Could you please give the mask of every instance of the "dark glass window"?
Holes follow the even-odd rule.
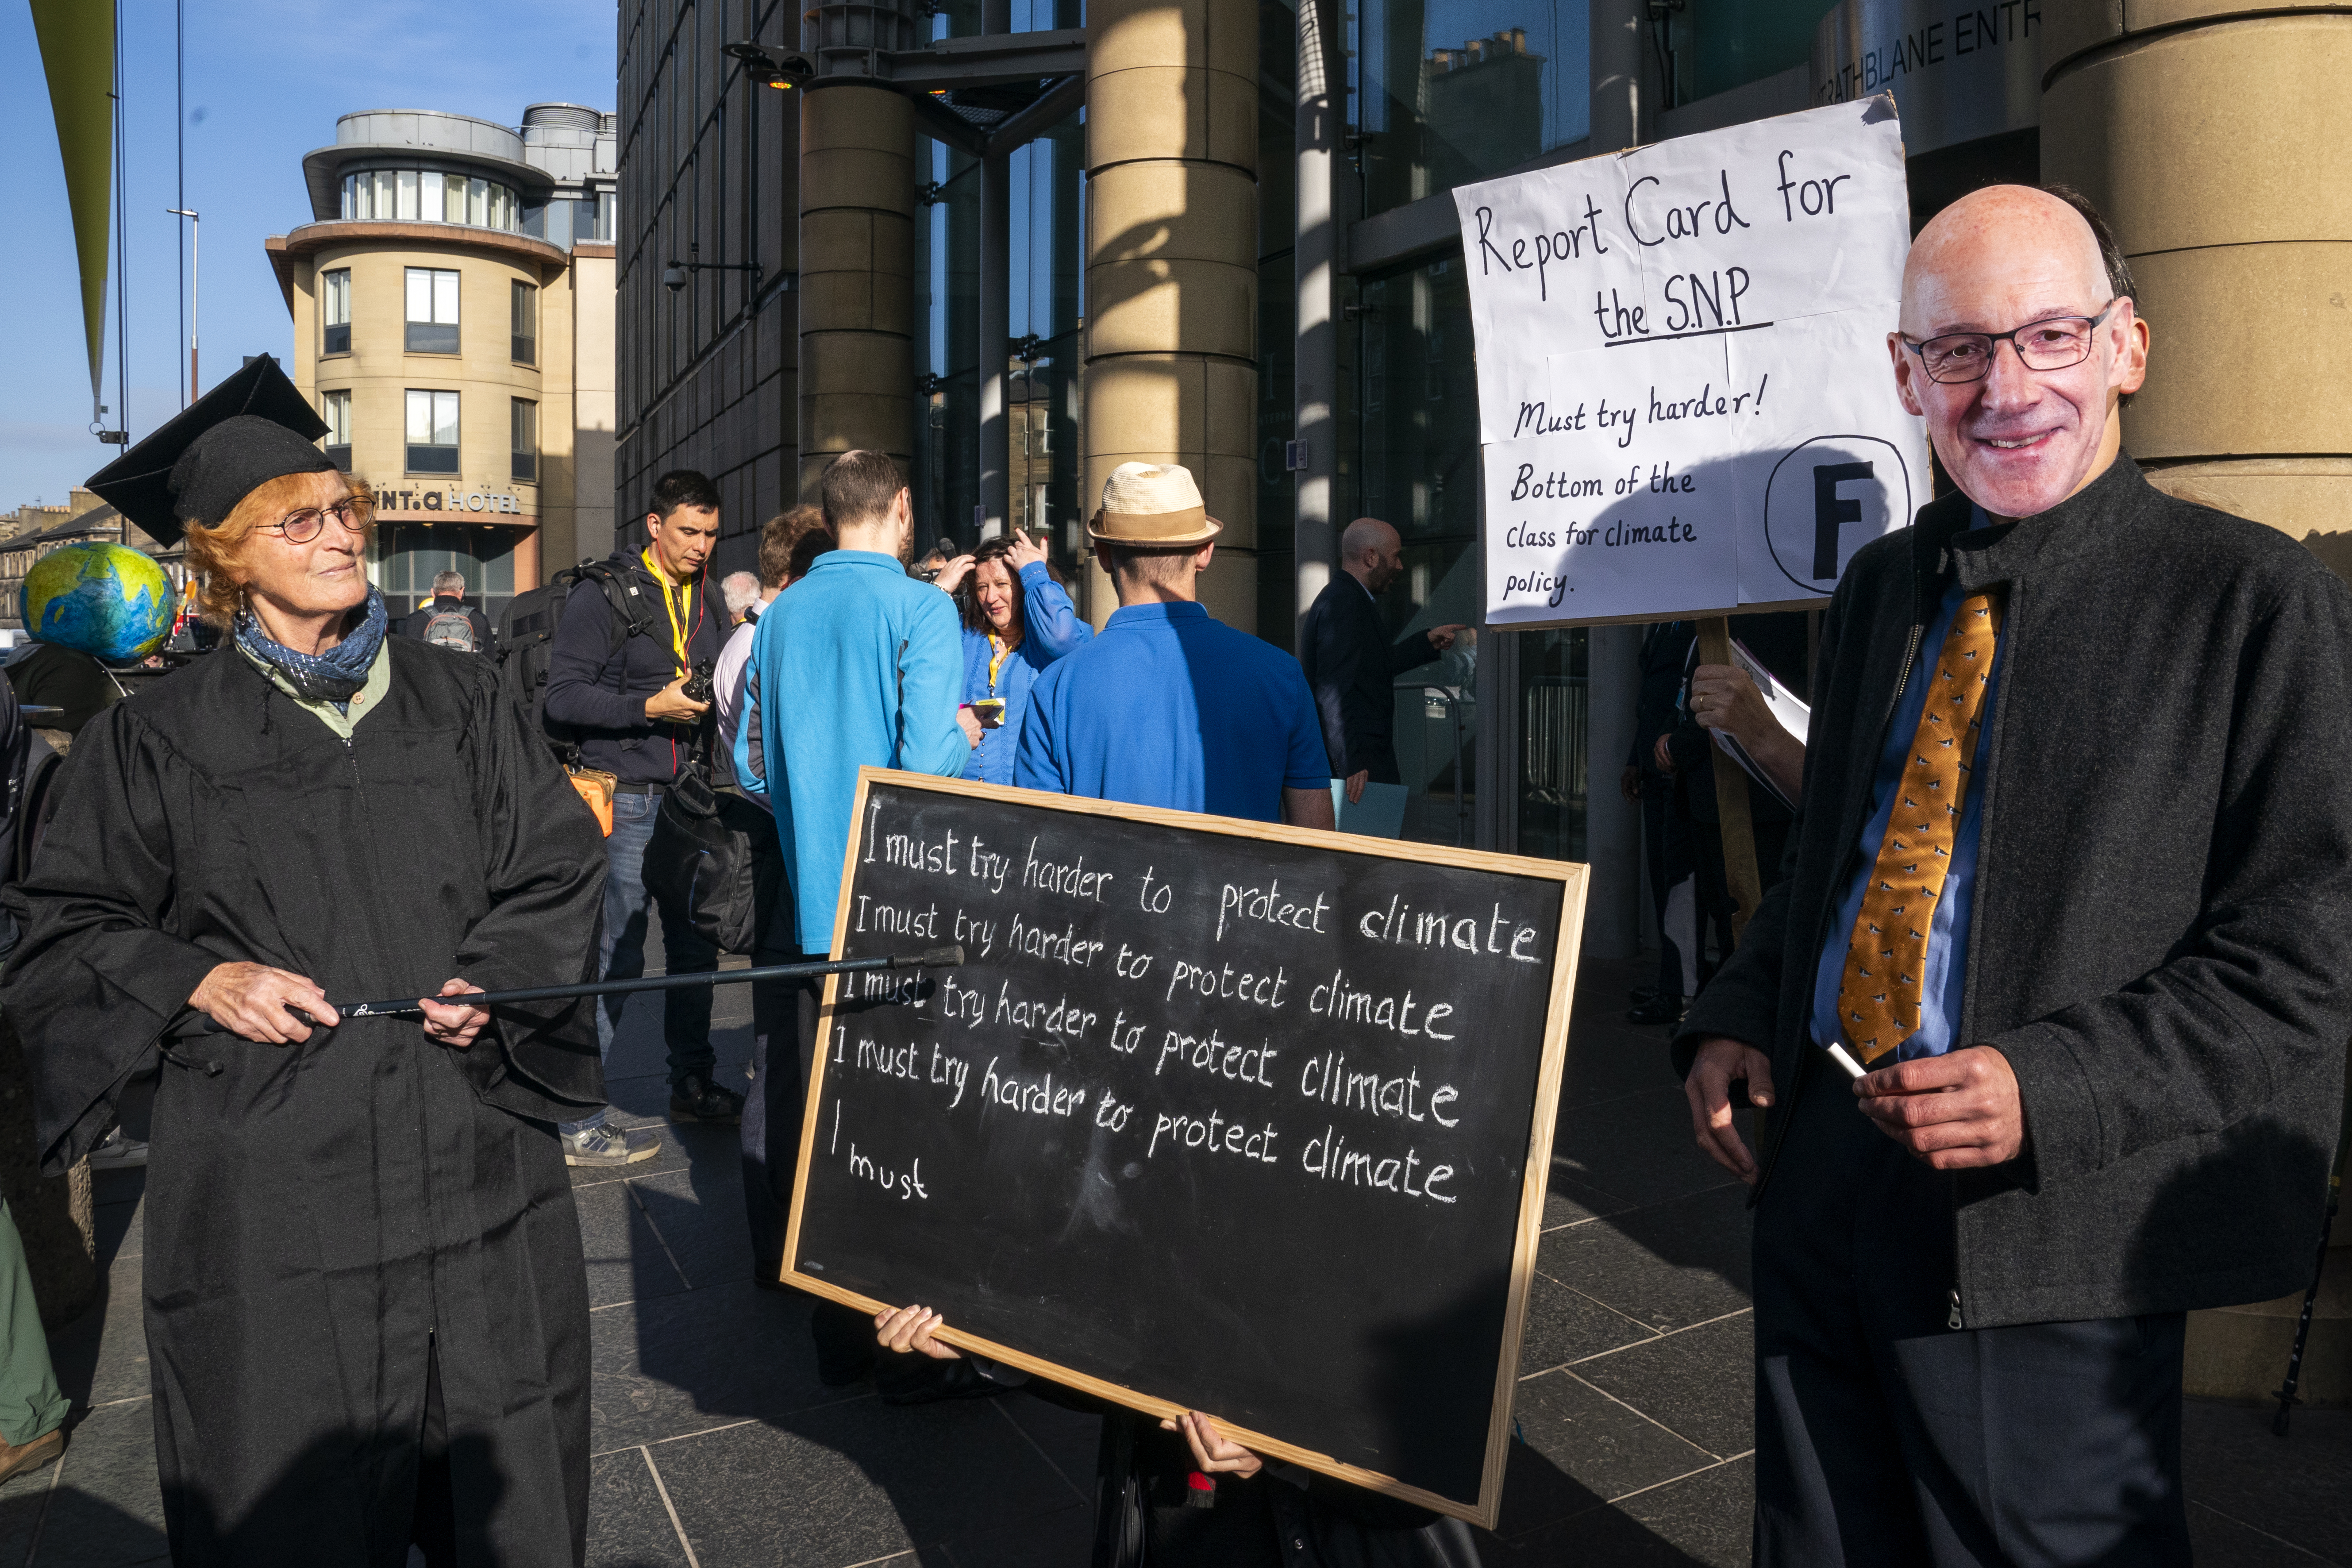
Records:
[[[349,353],[351,345],[350,304],[351,276],[349,268],[337,268],[321,273],[320,294],[323,331],[323,353]]]
[[[536,363],[537,289],[530,283],[518,279],[511,282],[511,358],[517,363],[532,364]]]
[[[510,400],[511,454],[511,477],[517,481],[536,482],[538,436],[538,406],[534,401],[518,398]]]
[[[459,472],[458,423],[459,397],[455,391],[409,390],[405,393],[406,471],[418,474],[454,475]]]
[[[412,353],[457,353],[459,350],[459,274],[454,269],[405,268],[405,351]]]

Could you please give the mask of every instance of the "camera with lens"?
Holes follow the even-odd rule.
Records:
[[[713,700],[714,663],[709,658],[695,661],[690,677],[684,681],[680,687],[681,694],[695,702],[708,704]]]

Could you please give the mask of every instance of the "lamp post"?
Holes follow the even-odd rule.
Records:
[[[200,221],[198,213],[192,209],[165,209],[169,214],[184,217],[191,221],[191,306],[187,404],[192,405],[199,395],[198,374],[198,346],[200,321]]]

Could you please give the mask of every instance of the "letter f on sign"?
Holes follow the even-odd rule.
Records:
[[[1817,580],[1833,579],[1837,574],[1837,551],[1840,524],[1862,521],[1861,502],[1837,495],[1840,483],[1874,478],[1874,465],[1867,461],[1814,466],[1815,544],[1811,576]]]

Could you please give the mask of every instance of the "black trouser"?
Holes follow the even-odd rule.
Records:
[[[1660,952],[1656,992],[1663,997],[1684,997],[1684,954],[1667,922],[1667,903],[1675,885],[1692,875],[1688,835],[1675,819],[1673,780],[1653,780],[1645,774],[1641,792],[1644,852],[1647,860],[1649,889]]]
[[[1756,1215],[1754,1237],[1757,1466],[1754,1561],[1758,1568],[1882,1565],[2164,1568],[2191,1561],[2179,1465],[2184,1313],[1957,1331],[1948,1326],[1956,1267],[1949,1178],[1921,1164],[1866,1121],[1835,1069],[1809,1071],[1786,1139]]]
[[[1693,818],[1689,826],[1696,889],[1696,933],[1698,971],[1702,985],[1733,948],[1732,909],[1719,823]],[[1779,881],[1781,864],[1792,823],[1785,821],[1752,823],[1760,889],[1768,890]],[[1714,963],[1707,959],[1710,949],[1717,957]]]
[[[819,1023],[824,980],[802,980],[754,984],[751,1079],[740,1130],[746,1207],[755,1270],[763,1280],[775,1280],[781,1271]],[[829,1383],[854,1380],[872,1360],[877,1347],[871,1326],[860,1312],[828,1300],[818,1300],[811,1321],[823,1374]],[[763,942],[752,959],[756,966],[827,960],[826,953],[804,954]]]

